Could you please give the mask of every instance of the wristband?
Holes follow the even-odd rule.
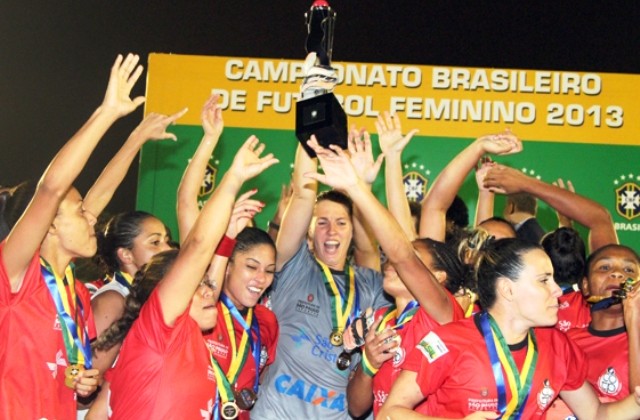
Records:
[[[277,230],[281,229],[280,228],[280,224],[277,223],[273,221],[269,221],[268,224],[268,228],[278,231]]]
[[[226,235],[224,235],[217,247],[215,253],[217,255],[229,258],[232,254],[236,244],[236,240],[231,238]]]
[[[365,374],[370,377],[372,377],[377,373],[379,369],[375,368],[368,360],[366,356],[366,353],[363,349],[362,354],[361,363],[362,369]]]

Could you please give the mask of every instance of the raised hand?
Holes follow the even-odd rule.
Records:
[[[229,171],[243,182],[258,175],[269,167],[279,162],[271,153],[264,156],[260,157],[266,146],[260,143],[257,137],[253,135],[248,138],[235,155],[234,159]]]
[[[378,333],[377,330],[383,318],[379,317],[371,326],[365,338],[365,344],[363,350],[363,357],[366,355],[367,360],[373,369],[379,369],[385,361],[394,358],[395,352],[401,340],[394,329],[386,328]]]
[[[488,171],[496,165],[496,163],[492,161],[490,157],[484,157],[478,162],[478,166],[476,167],[475,176],[479,191],[490,191],[484,185],[484,179]]]
[[[477,140],[482,146],[485,152],[497,155],[506,155],[520,152],[523,147],[521,142],[518,137],[507,128],[506,130],[500,133],[479,137]]]
[[[520,171],[501,164],[496,164],[488,170],[484,178],[484,187],[490,191],[505,194],[510,194],[522,191],[522,187],[529,179],[529,177]]]
[[[145,101],[145,97],[141,96],[131,99],[130,96],[131,90],[142,73],[143,69],[142,65],[138,65],[139,60],[139,56],[130,53],[123,59],[122,55],[118,55],[114,64],[111,69],[108,85],[102,105],[102,109],[113,111],[118,118],[132,112]]]
[[[418,131],[417,129],[411,130],[407,135],[403,136],[401,124],[399,117],[395,114],[391,115],[385,110],[383,113],[379,115],[375,123],[379,139],[379,143],[383,154],[388,155],[392,153],[396,153],[400,154],[412,138]]]
[[[236,201],[231,216],[228,227],[225,235],[233,239],[245,228],[256,214],[262,211],[265,205],[265,204],[260,201],[251,198],[258,190],[254,189],[242,194]]]
[[[304,176],[316,180],[334,188],[345,190],[358,184],[359,177],[346,152],[336,145],[330,145],[330,150],[319,145],[313,134],[307,143],[315,152],[325,174],[316,173],[318,172],[305,173]]]
[[[369,132],[363,130],[358,130],[352,125],[348,139],[348,149],[350,154],[351,162],[359,176],[365,182],[370,185],[374,182],[380,169],[384,157],[381,153],[374,162]]]
[[[167,127],[183,116],[189,109],[185,108],[169,116],[161,114],[153,113],[148,114],[136,128],[132,134],[140,136],[144,141],[149,140],[157,140],[170,139],[174,141],[178,141],[176,135],[166,131]]]
[[[218,106],[219,94],[212,94],[208,99],[202,109],[201,118],[205,137],[208,136],[219,138],[224,128],[224,122],[222,116],[222,108]]]

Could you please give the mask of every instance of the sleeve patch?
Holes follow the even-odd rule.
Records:
[[[431,331],[422,339],[416,347],[421,351],[430,363],[432,363],[439,358],[449,352],[448,348],[446,346],[439,336],[432,331]]]

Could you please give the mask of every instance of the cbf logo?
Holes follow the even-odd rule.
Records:
[[[404,165],[405,171],[408,170],[403,177],[403,182],[405,189],[405,193],[408,200],[416,202],[421,202],[424,198],[426,194],[428,181],[428,176],[430,176],[431,170],[425,170],[424,165],[420,165],[414,162],[414,163]]]
[[[623,175],[619,179],[614,181],[614,185],[619,186],[619,187],[615,189],[616,203],[616,212],[626,219],[631,220],[639,216],[640,216],[640,187],[636,181],[640,181],[640,176],[635,178],[631,173],[627,176]]]
[[[204,177],[202,182],[200,188],[198,195],[200,208],[204,205],[204,201],[199,200],[211,194],[214,190],[217,171],[217,166],[219,165],[219,161],[215,160],[212,166],[211,162],[208,163],[206,168]]]

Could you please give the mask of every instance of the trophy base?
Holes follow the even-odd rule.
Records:
[[[315,135],[320,145],[326,148],[333,143],[345,150],[348,145],[348,139],[347,116],[337,99],[333,93],[328,93],[296,102],[296,136],[308,155],[312,158],[316,156],[315,152],[306,144],[312,134]]]

